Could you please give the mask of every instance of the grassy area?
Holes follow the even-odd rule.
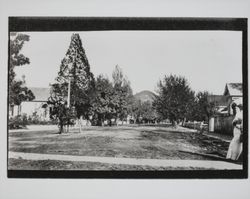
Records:
[[[9,151],[37,153],[54,154],[81,155],[88,156],[118,157],[166,159],[184,159],[203,160],[208,158],[202,156],[180,152],[179,150],[186,151],[190,151],[202,153],[210,153],[225,156],[228,148],[228,143],[215,138],[210,138],[188,129],[176,129],[169,127],[159,127],[143,126],[123,127],[86,127],[81,134],[76,130],[60,135],[56,131],[24,132],[9,132]]]

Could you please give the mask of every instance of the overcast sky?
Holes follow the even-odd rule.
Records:
[[[134,94],[143,90],[147,90],[156,91],[157,82],[166,75],[173,74],[185,76],[188,80],[192,88],[196,91],[202,91],[206,90],[215,94],[223,94],[224,89],[226,82],[242,82],[242,41],[241,32],[233,31],[91,31],[89,32],[79,32],[92,71],[95,77],[100,74],[106,75],[111,79],[112,72],[117,64],[122,68],[124,73],[130,81]],[[73,32],[26,32],[30,37],[30,41],[25,43],[22,52],[25,56],[29,57],[31,64],[19,67],[16,71],[18,79],[25,74],[27,86],[34,87],[48,87],[49,83],[53,83],[59,69],[61,60],[62,60],[69,46],[71,36]]]

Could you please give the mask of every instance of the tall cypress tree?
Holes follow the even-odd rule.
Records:
[[[61,61],[60,70],[56,79],[57,83],[52,86],[52,91],[58,95],[59,95],[65,99],[68,95],[67,90],[68,92],[69,82],[71,86],[70,99],[70,106],[76,107],[75,108],[78,119],[82,116],[87,119],[88,119],[90,109],[91,105],[92,96],[94,92],[94,77],[90,70],[90,66],[84,49],[82,45],[82,42],[79,34],[72,34],[70,45],[63,60]]]

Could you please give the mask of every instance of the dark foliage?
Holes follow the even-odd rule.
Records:
[[[31,90],[30,90],[25,86],[23,81],[18,81],[14,79],[16,75],[14,70],[15,68],[16,67],[31,63],[30,62],[30,60],[22,54],[20,52],[24,44],[24,43],[29,41],[29,36],[25,34],[23,34],[11,33],[10,41],[10,46],[9,50],[10,55],[9,62],[9,104],[10,106],[19,105],[24,101],[30,101],[34,99],[35,97],[32,92]]]
[[[90,112],[95,88],[93,75],[90,70],[90,66],[83,47],[79,34],[72,34],[70,45],[63,59],[60,66],[60,70],[56,79],[57,83],[53,84],[51,90],[51,96],[48,103],[50,104],[51,108],[51,118],[57,118],[59,123],[61,133],[63,130],[63,126],[67,124],[72,124],[71,120],[76,117],[78,118],[82,117],[86,119],[89,119]],[[69,86],[70,88],[70,102],[65,101],[67,97]],[[65,105],[69,102],[69,106]]]
[[[157,112],[161,117],[163,119],[168,119],[174,124],[178,121],[184,121],[184,120],[192,117],[191,113],[192,113],[193,106],[195,101],[195,96],[187,81],[184,77],[173,75],[168,75],[170,76],[165,76],[164,79],[159,82],[158,87],[158,96],[156,96],[156,100],[154,102],[154,106]]]

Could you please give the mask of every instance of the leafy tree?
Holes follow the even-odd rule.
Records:
[[[102,125],[105,120],[109,122],[109,125],[112,125],[111,120],[114,119],[116,120],[119,119],[122,121],[127,118],[128,114],[131,114],[132,102],[133,95],[132,94],[132,90],[130,86],[130,82],[124,76],[120,67],[117,65],[112,75],[113,77],[113,83],[109,81],[109,79],[104,77],[101,75],[97,77],[95,85],[96,92],[95,100],[92,106],[92,109],[94,113],[94,118],[96,125]]]
[[[158,96],[157,96],[155,101],[154,102],[154,106],[158,114],[164,119],[168,119],[174,124],[178,121],[184,121],[186,117],[190,117],[191,110],[192,110],[195,98],[194,93],[191,89],[187,81],[184,77],[173,75],[168,75],[170,76],[165,76],[164,79],[159,82],[158,87]]]
[[[59,134],[63,133],[64,131],[64,126],[73,124],[73,122],[72,120],[75,116],[74,110],[67,107],[67,103],[66,100],[62,100],[64,99],[55,95],[53,95],[48,99],[48,103],[51,107],[50,114],[50,119],[53,121],[57,121],[59,128]]]
[[[114,95],[114,89],[112,84],[109,80],[109,79],[101,75],[99,75],[96,80],[95,87],[95,99],[92,105],[92,109],[94,117],[93,120],[93,124],[97,125],[102,126],[105,120],[109,121],[109,125],[111,125],[111,121],[114,117],[116,112],[115,108]]]
[[[12,84],[11,82],[9,93],[10,91],[9,98],[9,103],[12,105],[19,105],[24,101],[29,101],[34,99],[35,97],[31,90],[30,90],[26,87],[24,85],[23,81],[19,81],[13,80]]]
[[[68,90],[69,85],[71,85],[70,100],[70,107],[74,106],[77,118],[82,118],[89,119],[90,112],[95,88],[94,81],[94,77],[90,70],[90,66],[84,49],[82,45],[82,42],[79,34],[73,34],[71,38],[70,46],[69,47],[64,58],[63,59],[60,66],[60,70],[56,79],[58,83],[51,86],[57,89],[51,89],[59,96],[66,98]]]
[[[11,33],[10,34],[9,49],[10,53],[9,64],[9,83],[13,82],[15,78],[16,74],[15,75],[14,68],[17,66],[21,66],[27,64],[31,63],[30,62],[29,58],[20,53],[20,52],[23,47],[24,43],[29,41],[29,36],[25,34],[18,34],[13,32]]]
[[[194,119],[198,121],[206,121],[208,118],[208,114],[209,116],[208,110],[209,104],[207,99],[208,95],[208,92],[204,91],[206,92],[199,92],[196,94],[196,98],[195,103],[196,104],[193,112]]]
[[[133,95],[129,80],[125,77],[124,76],[122,71],[120,67],[117,65],[114,70],[112,75],[113,79],[114,95],[113,102],[115,106],[115,116],[116,120],[119,119],[122,121],[127,118],[128,115],[131,111],[132,105]]]
[[[216,107],[214,102],[209,102],[208,97],[210,94],[206,91],[202,92],[198,92],[196,95],[195,101],[193,107],[191,114],[192,114],[192,120],[202,121],[206,121],[208,120],[210,116],[214,115],[216,110],[215,107]]]
[[[143,112],[142,116],[143,120],[147,123],[147,122],[151,122],[151,123],[156,121],[158,118],[156,111],[154,110],[152,104],[148,101],[144,102],[142,104],[142,110]]]
[[[132,114],[136,121],[136,123],[146,122],[155,122],[158,117],[157,118],[157,114],[152,105],[149,101],[143,102],[140,100],[134,100],[132,107]]]
[[[30,90],[24,85],[24,81],[16,80],[15,77],[16,76],[15,71],[14,72],[15,67],[21,66],[30,63],[29,58],[24,56],[21,52],[20,52],[23,47],[24,43],[29,41],[29,36],[25,34],[10,33],[9,50],[9,55],[10,53],[9,62],[9,104],[12,108],[15,105],[19,105],[24,101],[30,101],[34,99],[35,97],[31,90]]]

